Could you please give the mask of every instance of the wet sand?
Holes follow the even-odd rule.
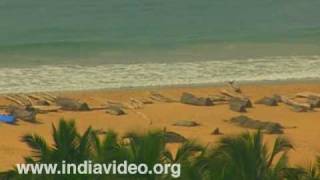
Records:
[[[156,103],[145,105],[142,109],[130,110],[126,110],[127,115],[121,116],[115,116],[108,114],[103,110],[83,112],[62,111],[45,114],[39,114],[37,118],[42,124],[34,124],[22,121],[18,121],[17,125],[12,125],[0,123],[0,171],[6,170],[11,168],[17,163],[23,163],[23,157],[31,154],[31,150],[25,144],[20,141],[21,137],[27,133],[36,133],[44,137],[50,142],[52,142],[51,136],[52,124],[57,124],[60,118],[71,119],[75,120],[78,128],[82,133],[89,125],[94,128],[107,130],[112,129],[122,134],[129,131],[145,132],[151,129],[161,129],[165,128],[169,131],[174,131],[183,135],[188,138],[197,140],[205,145],[209,144],[213,144],[222,136],[214,136],[210,134],[215,128],[219,128],[226,135],[237,134],[248,130],[223,121],[241,114],[230,110],[227,104],[207,107],[192,106],[179,103],[174,103],[154,102]],[[300,113],[291,111],[289,106],[282,104],[275,107],[270,107],[262,105],[255,105],[244,114],[255,119],[278,122],[287,127],[295,126],[298,128],[285,129],[284,135],[288,137],[294,145],[295,149],[289,153],[291,164],[299,164],[304,165],[312,161],[315,155],[320,153],[320,109],[317,109],[313,112],[308,112]],[[150,91],[155,90],[165,96],[178,100],[183,92],[189,92],[201,96],[205,96],[219,94],[219,90],[223,87],[215,86],[206,86],[204,87],[170,87],[138,89],[107,90],[91,91],[65,92],[58,92],[55,94],[81,100],[89,103],[89,105],[100,105],[105,104],[107,100],[126,102],[131,98],[147,98]],[[307,91],[320,93],[320,82],[307,83],[299,82],[291,83],[265,84],[252,84],[242,85],[241,88],[245,95],[249,96],[253,101],[265,96],[270,96],[275,93],[283,95],[287,95]],[[172,126],[172,123],[177,120],[192,120],[198,122],[201,126],[193,127],[182,127]],[[5,105],[13,103],[0,96],[0,105]],[[276,135],[266,135],[266,142],[272,142]],[[178,144],[173,144],[168,147],[174,150],[177,148]]]

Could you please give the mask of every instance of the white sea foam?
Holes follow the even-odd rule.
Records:
[[[320,56],[310,56],[306,57],[277,57],[256,59],[238,60],[220,60],[192,62],[162,63],[126,64],[108,64],[96,66],[81,66],[77,65],[61,66],[42,66],[26,68],[0,68],[0,93],[21,92],[46,91],[69,90],[81,90],[111,88],[131,87],[152,86],[191,84],[216,83],[232,80],[243,81],[282,80],[297,79],[316,78],[320,78]]]

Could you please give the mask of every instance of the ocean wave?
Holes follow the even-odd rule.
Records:
[[[200,84],[209,83],[218,83],[231,80],[242,81],[284,80],[295,79],[320,78],[320,56],[310,56],[306,57],[300,56],[294,56],[290,57],[275,57],[254,59],[236,60],[222,60],[191,62],[161,63],[120,64],[109,64],[93,66],[70,65],[66,66],[53,65],[49,65],[21,68],[0,68],[0,93],[26,92],[43,91],[78,90],[133,87],[155,86]]]

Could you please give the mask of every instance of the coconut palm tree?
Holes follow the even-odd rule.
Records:
[[[72,163],[80,163],[90,158],[91,151],[93,147],[91,141],[93,132],[90,126],[82,136],[78,132],[74,121],[66,121],[63,119],[59,121],[58,128],[52,125],[53,132],[52,136],[54,141],[53,147],[48,146],[48,144],[43,138],[38,135],[34,135],[30,134],[23,136],[22,141],[26,143],[30,147],[31,147],[35,155],[29,158],[35,162],[48,163],[60,163],[64,161]]]
[[[180,163],[184,165],[185,172],[192,170],[192,157],[195,152],[202,150],[202,147],[194,143],[188,142],[182,145],[175,156],[166,149],[166,143],[163,131],[152,131],[145,134],[129,133],[122,140],[114,131],[108,131],[102,141],[90,127],[81,135],[77,130],[74,121],[65,121],[63,118],[59,123],[57,128],[53,125],[53,131],[52,135],[53,139],[53,145],[51,146],[47,143],[45,139],[38,135],[34,134],[30,134],[23,136],[22,140],[32,149],[33,155],[25,158],[25,163],[31,164],[42,163],[55,163],[61,166],[61,162],[72,163],[77,164],[81,163],[85,160],[91,160],[95,163],[107,163],[129,161],[127,163],[144,164],[150,167],[158,163]],[[34,180],[43,179],[47,180],[58,179],[117,179],[169,179],[169,176],[153,174],[139,175],[107,175],[103,176],[87,175],[34,175],[30,174],[26,175],[18,175],[17,170],[7,172],[5,177],[9,179],[30,179]]]
[[[224,137],[219,141],[218,146],[212,149],[208,152],[207,156],[202,159],[200,159],[198,163],[202,166],[202,171],[206,178],[211,179],[240,180],[260,180],[271,179],[269,180],[285,179],[285,172],[289,170],[287,163],[287,157],[286,152],[293,148],[293,147],[288,140],[282,137],[276,138],[271,152],[268,152],[267,146],[263,141],[263,136],[260,130],[257,133],[251,134],[247,132],[235,137],[230,136],[228,137]],[[276,156],[280,156],[279,160],[275,160]]]
[[[132,133],[128,133],[121,139],[114,131],[110,131],[106,133],[104,140],[100,143],[99,139],[96,139],[96,161],[102,163],[109,163],[115,161],[120,162],[127,161],[128,163],[141,164],[146,164],[149,168],[154,166],[156,164],[173,163],[177,163],[181,164],[182,168],[183,179],[195,179],[191,177],[197,177],[196,171],[192,171],[193,169],[193,160],[195,156],[195,153],[201,154],[204,148],[196,143],[187,141],[186,143],[182,144],[175,155],[170,151],[166,149],[165,132],[161,131],[151,131],[144,134]],[[135,175],[131,175],[103,176],[106,177],[112,177],[115,179],[136,179],[140,180],[148,179],[146,180],[165,179],[171,179],[170,174],[161,175],[153,174],[137,174]]]
[[[47,142],[41,136],[34,134],[28,134],[22,137],[22,141],[26,143],[32,150],[34,156],[26,157],[24,162],[28,164],[45,163],[58,163],[61,167],[61,162],[64,161],[67,163],[74,163],[76,164],[81,163],[85,160],[91,159],[91,153],[93,145],[92,138],[94,133],[90,127],[89,127],[82,136],[78,132],[74,121],[65,121],[64,119],[60,119],[57,129],[54,125],[52,125],[53,131],[53,146],[49,146]],[[23,175],[17,175],[17,169],[7,174],[16,179],[56,179],[87,179],[87,176],[78,176],[74,175],[68,176],[64,175],[30,175],[32,174],[21,176]]]

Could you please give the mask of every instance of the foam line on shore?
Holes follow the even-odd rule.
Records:
[[[320,56],[310,56],[308,57],[277,57],[256,59],[236,60],[220,60],[192,62],[160,63],[120,64],[109,64],[94,66],[66,65],[64,66],[58,65],[54,66],[50,65],[22,68],[0,68],[0,93],[28,92],[41,91],[89,90],[94,89],[122,88],[135,87],[165,86],[176,85],[191,85],[202,84],[219,83],[231,80],[250,82],[259,81],[275,81],[307,79],[316,79],[320,78]]]

